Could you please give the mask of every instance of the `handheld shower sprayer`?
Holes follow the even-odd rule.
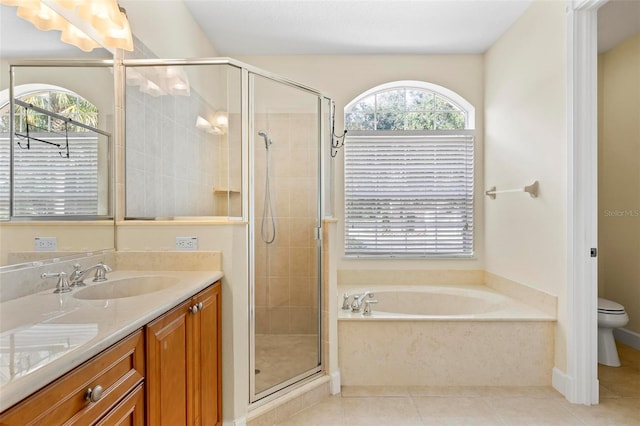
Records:
[[[266,153],[266,170],[265,183],[264,200],[261,224],[261,239],[267,244],[273,243],[276,237],[276,224],[273,211],[270,188],[270,153],[269,148],[273,141],[268,136],[267,132],[261,130],[257,134],[264,138]]]
[[[268,137],[268,134],[264,131],[260,131],[259,130],[258,135],[263,137],[265,142],[265,147],[268,151],[270,145],[272,144],[272,140]]]

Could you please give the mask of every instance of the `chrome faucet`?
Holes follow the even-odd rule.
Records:
[[[378,303],[378,300],[374,300],[370,299],[364,301],[365,305],[365,307],[363,311],[363,315],[368,316],[369,316],[373,313],[372,312],[371,304],[375,304]]]
[[[349,310],[350,308],[350,304],[349,300],[350,296],[346,291],[343,295],[343,299],[342,310]]]
[[[363,294],[359,295],[355,295],[351,304],[351,311],[354,312],[359,312],[364,300],[368,295],[369,299],[374,297],[374,293],[370,291],[365,291]]]
[[[41,278],[44,279],[52,277],[58,277],[58,281],[56,285],[56,290],[55,288],[54,293],[65,293],[71,291],[70,285],[65,272],[53,273],[45,273],[47,272],[41,274]]]
[[[74,270],[71,275],[71,287],[78,287],[85,286],[84,279],[86,274],[91,271],[95,269],[95,273],[93,281],[98,282],[107,281],[106,273],[112,272],[112,268],[102,262],[81,271],[81,264],[74,264]]]

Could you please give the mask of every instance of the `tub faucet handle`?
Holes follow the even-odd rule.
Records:
[[[371,304],[375,304],[379,301],[374,299],[364,300],[365,305],[363,313],[363,315],[369,316],[373,313],[372,312]]]
[[[346,291],[343,295],[343,299],[342,310],[347,310],[351,308],[350,306],[349,299],[350,296]]]

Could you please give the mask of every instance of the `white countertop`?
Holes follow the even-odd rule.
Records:
[[[138,296],[115,299],[83,300],[73,297],[82,289],[75,289],[70,293],[54,294],[52,289],[0,303],[0,412],[6,409],[73,369],[219,279],[224,275],[219,271],[118,271],[108,273],[105,284],[122,278],[145,276],[175,276],[179,282],[168,288]],[[87,287],[101,285],[86,279]]]

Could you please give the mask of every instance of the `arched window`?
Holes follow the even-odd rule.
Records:
[[[104,137],[96,132],[99,116],[97,107],[79,95],[62,87],[38,84],[29,84],[14,87],[14,96],[18,102],[14,105],[13,190],[13,216],[101,216],[105,214],[105,202],[99,200],[99,195],[108,183],[103,177],[107,166],[101,162],[99,140]],[[10,107],[8,89],[0,93],[0,219],[9,219],[10,194],[9,189],[11,168],[10,131]]]
[[[445,88],[424,82],[402,81],[378,86],[361,95],[345,107],[345,125],[348,131],[345,147],[345,254],[351,257],[468,257],[473,254],[474,107],[457,94]]]
[[[345,127],[349,130],[448,130],[474,129],[474,108],[466,100],[455,93],[443,87],[424,82],[412,81],[401,81],[378,86],[362,94],[345,107]]]

